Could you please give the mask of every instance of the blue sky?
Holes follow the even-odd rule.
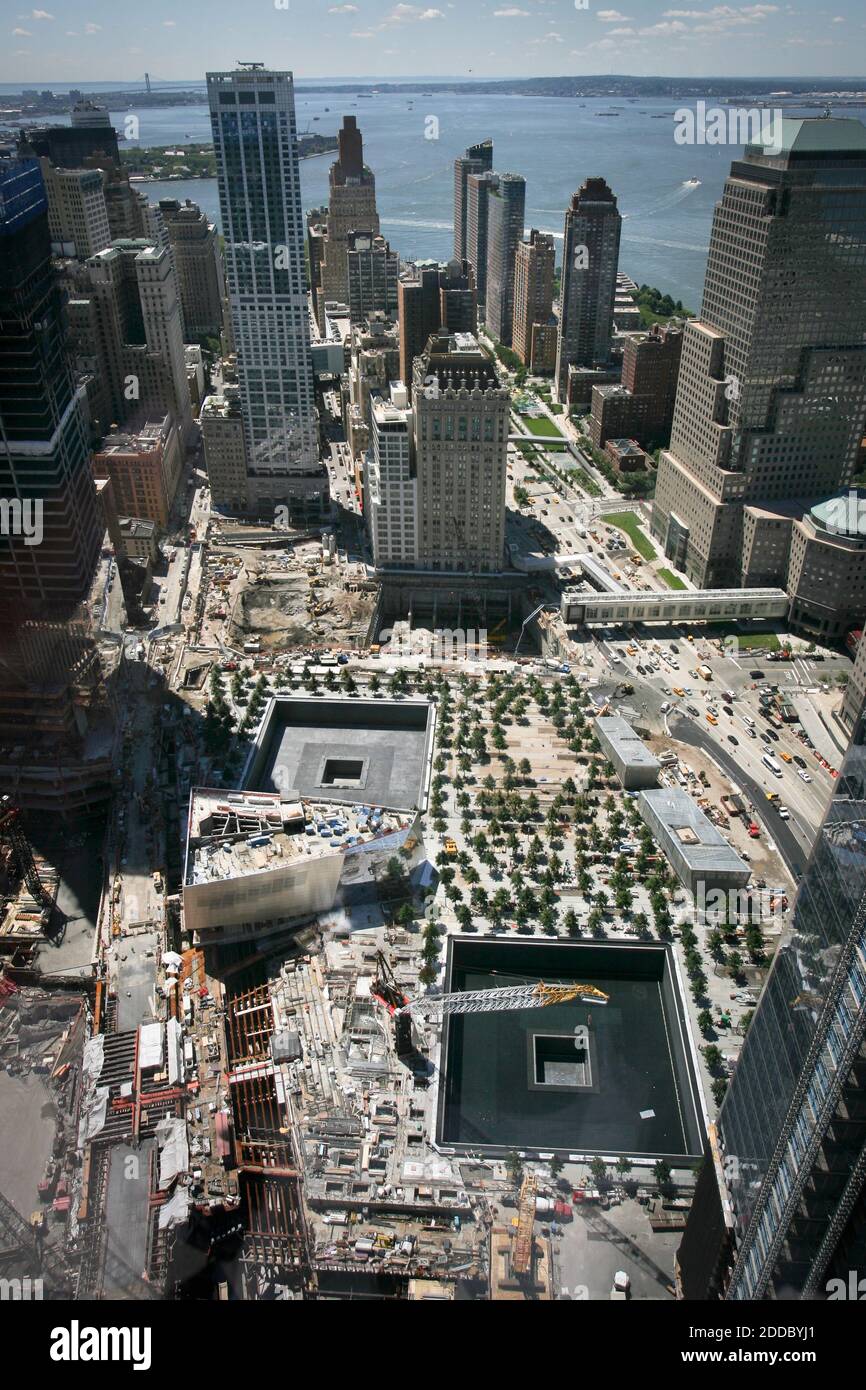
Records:
[[[692,75],[856,75],[866,71],[866,13],[860,0],[839,0],[828,8],[786,3],[714,4],[683,0],[622,0],[616,9],[605,0],[556,0],[434,0],[434,4],[368,0],[215,0],[183,6],[165,0],[120,4],[115,0],[44,0],[46,8],[29,8],[13,0],[0,0],[0,82],[135,80],[146,70],[160,79],[199,78],[209,68],[232,68],[236,60],[261,60],[294,71],[296,77],[439,75],[485,77],[604,73]]]

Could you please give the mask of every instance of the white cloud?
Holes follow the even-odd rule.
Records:
[[[424,9],[415,5],[401,3],[396,5],[385,18],[380,28],[412,23],[428,21],[445,18],[443,11],[435,8],[428,8]]]
[[[170,28],[176,27],[176,21],[172,20],[163,21],[163,27],[172,27]]]
[[[611,37],[629,37],[634,36],[636,31],[630,27],[619,27],[609,30],[608,32]]]
[[[597,17],[602,23],[629,23],[631,19],[615,9],[599,10]]]
[[[352,4],[341,4],[329,7],[328,13],[335,14],[355,14],[359,12],[359,7]]]
[[[11,31],[13,36],[20,37],[32,37],[32,32],[20,27],[16,27]]]
[[[375,38],[375,31],[369,30],[367,31],[352,31],[351,37],[364,40]]]
[[[39,9],[33,9],[30,16],[31,19],[41,21],[50,21],[54,19],[54,16],[49,12]]]
[[[85,23],[85,33],[88,35],[92,35],[100,31],[101,31],[102,26],[91,22]]]
[[[844,24],[846,21],[845,17],[841,16],[835,16],[832,20],[832,24]]]
[[[501,18],[510,17],[529,17],[530,12],[513,6],[502,9],[493,11],[493,17]]]

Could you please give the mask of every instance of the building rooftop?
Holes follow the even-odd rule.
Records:
[[[624,763],[634,767],[641,766],[658,770],[659,762],[627,721],[619,715],[597,717],[595,722],[597,730],[602,733]]]
[[[742,881],[747,882],[751,873],[749,868],[689,794],[679,789],[659,788],[639,792],[639,804],[649,808],[693,871],[723,871],[744,876]]]
[[[282,867],[293,861],[318,859],[360,844],[368,844],[405,827],[405,820],[378,807],[306,800],[289,801],[276,794],[195,788],[191,790],[188,829],[188,849],[185,884],[195,885],[258,874]]]
[[[856,118],[827,117],[783,118],[773,122],[768,111],[768,140],[755,142],[746,146],[746,152],[780,158],[790,155],[846,153],[861,151],[866,155],[866,126]]]

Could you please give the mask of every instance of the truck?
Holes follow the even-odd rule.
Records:
[[[708,682],[712,680],[712,672],[708,665],[704,664],[700,664],[698,667],[698,673],[702,679]]]

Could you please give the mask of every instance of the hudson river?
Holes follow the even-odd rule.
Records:
[[[526,224],[553,233],[561,240],[565,208],[574,190],[589,176],[605,176],[617,197],[623,220],[620,267],[639,283],[654,284],[693,310],[699,311],[713,211],[732,159],[740,153],[739,146],[678,145],[674,139],[674,101],[650,98],[568,99],[458,94],[386,94],[360,98],[350,86],[343,93],[310,93],[296,87],[298,130],[334,134],[344,113],[356,115],[364,138],[365,158],[375,175],[382,231],[402,257],[446,259],[452,254],[453,160],[469,144],[490,136],[494,142],[494,168],[523,175],[527,181]],[[208,108],[204,105],[130,110],[139,117],[141,145],[158,146],[211,139]],[[151,201],[166,196],[193,198],[219,224],[218,190],[213,179],[140,184]],[[304,209],[326,203],[331,154],[300,161]],[[129,112],[113,112],[114,123],[120,131]]]

